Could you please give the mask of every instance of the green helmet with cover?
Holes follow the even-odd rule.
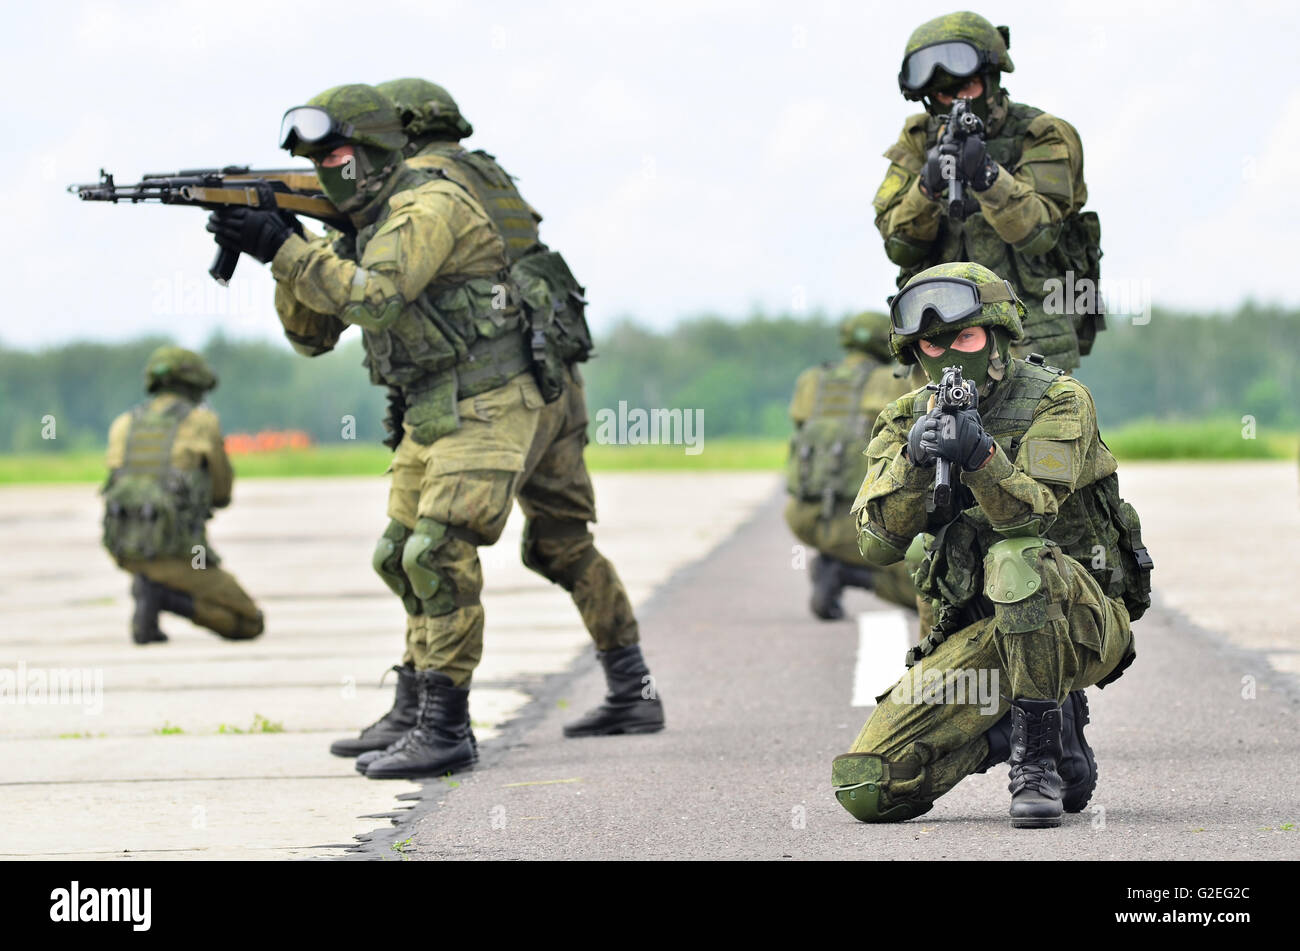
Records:
[[[890,342],[890,325],[889,318],[886,314],[875,312],[864,312],[848,317],[842,321],[839,328],[840,345],[845,349],[864,352],[888,362],[892,357]]]
[[[943,365],[964,364],[965,376],[981,386],[989,380],[1001,379],[1008,361],[1010,344],[1024,340],[1022,319],[1027,312],[1011,284],[983,265],[972,262],[951,262],[931,267],[913,276],[891,300],[891,347],[896,360],[906,365],[920,362],[933,381]],[[947,349],[962,331],[971,327],[985,327],[990,331],[987,347],[975,353],[946,349],[942,357],[931,358],[918,354],[916,345],[919,340],[931,340]]]
[[[307,157],[316,164],[322,190],[341,211],[355,214],[369,205],[391,173],[402,162],[402,151],[408,143],[397,108],[390,99],[374,87],[362,84],[349,84],[331,88],[310,99],[306,104],[288,109],[282,121],[280,146],[293,154]],[[321,165],[321,159],[344,144],[355,146],[354,160],[330,166]]]
[[[405,133],[415,145],[420,140],[458,141],[473,134],[473,128],[470,122],[462,116],[455,100],[444,87],[421,78],[404,78],[381,83],[375,88],[390,99],[398,109]]]
[[[1000,73],[1015,71],[1009,52],[1009,29],[1004,26],[996,27],[981,15],[968,11],[960,11],[935,18],[919,26],[909,37],[898,79],[900,90],[909,101],[930,98],[926,108],[933,113],[937,107],[931,99],[935,91],[955,91],[977,74],[985,78],[986,99],[997,97]]]
[[[218,378],[205,361],[198,353],[173,345],[163,345],[154,350],[147,359],[145,369],[145,387],[147,392],[153,393],[163,389],[185,389],[201,394],[217,387]]]

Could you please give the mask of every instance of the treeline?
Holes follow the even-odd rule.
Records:
[[[1146,325],[1115,318],[1077,374],[1094,392],[1103,426],[1110,428],[1133,420],[1252,415],[1261,426],[1300,426],[1300,312],[1246,305],[1231,315],[1198,316],[1155,310]],[[826,317],[754,317],[737,322],[709,316],[685,321],[668,331],[650,331],[628,320],[597,340],[597,357],[583,367],[591,410],[619,407],[704,409],[705,436],[783,436],[789,431],[786,410],[794,378],[803,368],[838,355],[836,322]],[[216,336],[202,349],[222,380],[212,399],[227,432],[254,432],[265,429],[303,429],[320,442],[340,442],[352,417],[357,441],[381,440],[384,391],[368,384],[359,344],[353,340],[334,353],[309,360],[276,343],[239,341]],[[147,354],[163,340],[150,338],[119,344],[74,343],[37,352],[0,349],[0,452],[32,452],[100,446],[112,417],[141,398],[142,368]],[[57,439],[43,438],[52,419]]]

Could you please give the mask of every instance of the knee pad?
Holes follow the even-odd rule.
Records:
[[[1014,537],[1005,539],[990,547],[984,559],[985,594],[994,604],[997,629],[1003,633],[1024,633],[1045,628],[1049,619],[1047,587],[1039,564],[1049,545],[1048,541],[1039,537]]]
[[[372,564],[376,572],[390,589],[401,598],[408,614],[418,614],[420,609],[419,599],[414,596],[409,580],[403,570],[402,563],[404,547],[413,532],[397,520],[391,520],[378,542],[372,556]]]
[[[402,548],[401,567],[410,584],[411,594],[419,602],[420,613],[433,617],[451,613],[457,606],[456,592],[446,572],[437,562],[436,555],[451,539],[448,526],[428,518],[420,518]]]
[[[524,529],[521,548],[521,558],[526,567],[568,591],[572,591],[578,579],[597,556],[593,537],[588,530],[587,521],[554,519],[539,517],[527,520]]]
[[[886,762],[881,755],[866,753],[851,753],[836,757],[832,765],[832,780],[836,798],[845,809],[859,821],[872,823],[904,821],[924,814],[932,808],[932,802],[903,802],[887,807],[881,803],[882,790],[889,785],[891,779],[913,779],[918,773],[918,767]]]

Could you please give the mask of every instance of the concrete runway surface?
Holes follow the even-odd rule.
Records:
[[[253,480],[236,483],[236,506],[213,521],[212,543],[267,613],[269,632],[256,642],[228,643],[168,617],[172,644],[138,648],[128,643],[129,583],[98,546],[99,501],[89,487],[0,488],[0,671],[98,671],[103,689],[61,703],[13,702],[0,723],[0,857],[441,859],[446,858],[1292,858],[1300,856],[1295,780],[1300,773],[1300,614],[1293,593],[1300,554],[1300,513],[1294,464],[1127,464],[1120,489],[1139,509],[1156,568],[1157,607],[1135,625],[1139,659],[1119,683],[1090,695],[1101,780],[1089,810],[1052,831],[1011,831],[1003,769],[966,780],[919,820],[885,827],[857,824],[829,794],[830,759],[847,749],[871,708],[855,705],[855,679],[889,683],[903,665],[889,641],[901,625],[873,595],[850,592],[845,621],[820,623],[807,612],[808,579],[780,516],[780,479],[768,474],[611,473],[598,476],[598,545],[615,561],[639,609],[645,650],[665,703],[669,729],[654,736],[564,740],[559,725],[599,699],[603,681],[569,598],[518,565],[518,512],[499,545],[483,551],[488,631],[470,708],[484,752],[476,771],[422,783],[367,782],[325,747],[386,710],[392,686],[375,684],[400,651],[401,608],[369,570],[369,554],[382,523],[383,479]]]

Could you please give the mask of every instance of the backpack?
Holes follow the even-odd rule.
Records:
[[[204,524],[210,512],[211,491],[206,472],[178,470],[171,465],[171,452],[179,425],[194,407],[182,400],[157,413],[145,403],[133,410],[123,466],[112,473],[104,489],[103,545],[118,563],[189,557],[194,545],[205,544]]]
[[[862,453],[869,441],[872,417],[862,411],[863,396],[870,376],[881,365],[868,359],[856,367],[850,375],[834,365],[825,365],[818,375],[812,408],[807,419],[793,435],[787,473],[787,492],[801,501],[821,501],[823,508],[823,517],[829,519],[836,513],[838,500],[851,500],[856,497],[866,473],[867,463]]]
[[[547,250],[528,255],[515,263],[511,269],[511,276],[519,291],[525,311],[528,340],[533,372],[544,400],[550,404],[564,393],[567,366],[590,358],[593,346],[590,332],[585,317],[585,290],[575,279],[562,256],[557,252]]]

